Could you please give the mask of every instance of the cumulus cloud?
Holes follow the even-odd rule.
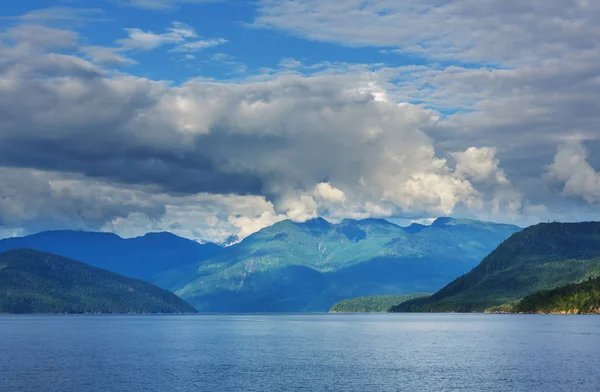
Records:
[[[275,75],[265,80],[240,83],[195,80],[176,86],[121,74],[106,74],[80,57],[49,52],[19,58],[19,63],[2,68],[1,76],[11,77],[11,84],[0,90],[3,119],[0,150],[0,164],[58,173],[74,173],[98,181],[120,184],[124,187],[151,186],[159,193],[192,196],[205,193],[264,196],[274,209],[225,221],[263,224],[285,218],[304,220],[329,211],[334,215],[368,216],[370,210],[378,213],[449,214],[456,205],[469,202],[477,193],[470,182],[456,175],[443,159],[437,157],[431,139],[420,129],[437,121],[439,113],[418,105],[393,103],[383,94],[385,81],[373,73],[326,74],[307,77],[296,74]],[[175,26],[171,33],[183,38],[187,33],[184,26]],[[124,220],[124,215],[106,214],[106,222]],[[352,193],[352,200],[346,201],[346,192]],[[248,228],[239,228],[243,236]],[[132,214],[141,213],[132,207]]]
[[[559,181],[564,184],[562,192],[569,196],[580,197],[591,203],[596,203],[600,201],[600,173],[595,170],[587,160],[589,152],[580,141],[569,141],[559,146],[556,153],[554,160],[548,168],[548,173],[550,177]]]
[[[322,200],[337,203],[343,202],[345,200],[345,196],[344,192],[332,186],[331,184],[323,182],[318,184],[315,188],[314,193],[315,197]]]
[[[496,157],[496,149],[487,147],[478,148],[476,147],[470,147],[463,152],[457,152],[451,153],[452,157],[456,160],[456,174],[461,177],[473,179],[475,181],[489,181],[500,184],[508,184],[508,181],[503,170],[499,168],[499,161]]]
[[[596,203],[598,175],[584,150],[571,146],[554,154],[565,128],[574,134],[590,136],[597,128],[599,91],[597,60],[592,40],[572,41],[587,24],[580,14],[581,3],[571,10],[581,25],[555,42],[557,48],[543,47],[527,51],[540,61],[536,64],[496,34],[500,24],[488,19],[490,29],[465,40],[453,26],[442,26],[450,35],[413,26],[415,39],[432,36],[427,47],[420,48],[400,31],[385,39],[382,30],[410,28],[398,23],[398,18],[411,19],[416,9],[424,12],[422,18],[435,20],[440,6],[460,24],[478,14],[488,14],[490,4],[503,9],[501,15],[490,14],[489,18],[517,17],[497,1],[478,6],[465,0],[416,7],[372,0],[355,13],[340,13],[352,4],[348,2],[284,2],[262,1],[256,24],[283,29],[283,20],[296,12],[298,21],[317,24],[311,33],[293,24],[286,28],[311,38],[357,45],[389,45],[391,49],[413,50],[434,58],[453,56],[461,60],[484,58],[515,66],[511,68],[448,66],[391,66],[320,62],[311,66],[290,58],[259,76],[231,81],[191,80],[177,85],[116,72],[105,67],[128,65],[134,52],[168,46],[174,51],[188,52],[211,45],[189,26],[177,22],[161,33],[131,28],[115,48],[79,45],[78,33],[25,22],[0,34],[0,165],[5,185],[19,178],[30,179],[32,190],[22,184],[2,187],[3,233],[19,228],[71,227],[110,230],[130,236],[153,230],[168,230],[191,238],[224,241],[232,235],[242,238],[263,227],[283,219],[304,220],[320,215],[331,219],[401,216],[411,220],[456,213],[484,218],[517,219],[524,214],[539,217],[550,215],[547,200],[528,201],[540,191],[532,186],[549,162],[553,180],[564,182],[564,193]],[[341,28],[349,16],[365,19],[366,30]],[[328,28],[304,12],[311,7],[333,23]],[[522,42],[524,48],[545,37],[537,31]],[[502,48],[488,49],[488,40],[497,38]],[[213,61],[232,62],[232,58],[217,54]],[[556,57],[564,48],[569,57]],[[17,200],[22,192],[31,196]]]
[[[119,217],[123,218],[132,212],[139,212],[154,218],[160,217],[164,212],[164,205],[149,203],[147,197],[140,197],[143,193],[106,185],[100,181],[84,180],[81,175],[17,168],[0,167],[0,226],[4,228],[26,228],[29,232],[63,227],[98,230],[108,221]]]

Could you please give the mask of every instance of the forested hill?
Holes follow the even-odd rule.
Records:
[[[330,310],[331,313],[357,313],[380,312],[387,312],[391,307],[412,299],[429,296],[431,293],[412,293],[414,294],[398,295],[385,295],[360,297],[341,301],[333,305],[333,306]]]
[[[146,282],[129,278],[76,261],[48,253],[27,249],[19,249],[0,253],[0,313],[174,313],[192,313],[197,312],[193,307],[172,293]]]
[[[391,309],[397,312],[462,312],[483,311],[488,308],[512,302],[540,290],[546,290],[600,275],[600,222],[585,222],[581,223],[546,223],[533,226],[512,235],[470,272],[458,278],[430,297],[408,301]]]
[[[519,302],[515,307],[514,312],[521,313],[556,313],[579,314],[589,314],[591,313],[600,314],[600,278],[595,278],[576,284],[571,284],[551,290],[545,290],[531,294]]]

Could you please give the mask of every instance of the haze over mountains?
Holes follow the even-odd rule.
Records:
[[[65,231],[46,232],[20,238],[0,240],[0,250],[28,247],[54,253],[129,276],[146,280],[173,291],[196,307],[201,312],[225,312],[326,311],[339,300],[368,295],[393,295],[435,291],[453,279],[470,270],[500,243],[521,228],[509,225],[440,217],[431,226],[415,225],[405,228],[380,219],[353,220],[347,219],[336,225],[318,218],[301,223],[285,220],[251,235],[238,244],[225,248],[212,244],[201,244],[166,233],[149,234],[140,238],[123,239],[113,234]]]
[[[18,248],[30,248],[55,254],[77,260],[127,276],[153,282],[156,275],[172,268],[176,268],[211,257],[220,252],[222,248],[212,243],[202,244],[166,232],[158,233],[149,233],[142,237],[124,239],[112,233],[59,230],[42,232],[24,237],[17,237],[0,240],[0,252]]]

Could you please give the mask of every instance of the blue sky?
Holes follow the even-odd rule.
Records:
[[[127,72],[155,79],[168,80],[179,83],[194,77],[225,79],[239,78],[241,73],[260,74],[264,68],[277,69],[285,58],[293,58],[310,65],[323,62],[364,64],[379,63],[395,66],[427,63],[426,59],[415,56],[382,53],[382,48],[347,46],[298,38],[290,34],[263,29],[252,26],[257,10],[256,2],[232,1],[221,1],[166,5],[159,8],[129,5],[124,2],[101,0],[62,2],[57,8],[57,1],[33,1],[13,2],[2,7],[4,16],[20,16],[35,10],[69,8],[81,10],[89,14],[80,16],[89,20],[80,22],[66,21],[66,25],[80,32],[87,45],[114,46],[116,41],[127,37],[126,29],[133,28],[156,34],[163,34],[176,22],[185,24],[196,32],[198,40],[223,39],[227,42],[217,46],[195,51],[175,53],[171,51],[176,45],[165,44],[152,50],[132,52],[128,55],[139,63],[126,67]],[[186,59],[186,55],[194,55],[194,59]]]
[[[240,238],[283,219],[306,220],[319,215],[335,222],[345,218],[379,217],[405,223],[449,215],[529,225],[540,221],[600,219],[600,142],[600,66],[600,33],[597,26],[600,4],[588,1],[422,0],[260,0],[252,1],[152,0],[32,1],[3,3],[0,12],[0,235],[14,235],[59,228],[114,231],[127,237],[165,229],[190,238],[220,241],[233,235]]]

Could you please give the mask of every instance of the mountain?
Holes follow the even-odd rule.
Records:
[[[149,281],[155,284],[155,276],[168,270],[181,267],[193,262],[199,261],[214,256],[220,252],[222,248],[213,244],[201,244],[195,241],[182,238],[170,233],[149,233],[142,237],[124,239],[112,233],[76,231],[48,231],[27,236],[11,238],[0,240],[0,253],[11,249],[26,248],[39,250],[82,261],[88,264],[130,277]]]
[[[48,253],[27,249],[19,249],[0,253],[0,313],[194,313],[196,309],[172,293],[145,282],[124,277],[111,272],[90,266],[83,263]]]
[[[393,308],[392,311],[402,312],[407,311],[442,312],[453,311],[462,312],[483,311],[488,308],[513,302],[534,292],[541,290],[546,290],[600,275],[600,222],[585,222],[581,223],[545,223],[536,225],[514,234],[500,245],[470,272],[456,279],[429,298],[408,301]]]
[[[554,314],[558,313],[575,314],[600,314],[600,277],[592,278],[580,283],[571,284],[550,290],[539,291],[529,295],[522,299],[515,307],[513,311],[517,313],[535,313]]]
[[[413,293],[415,294],[397,295],[386,295],[355,298],[338,302],[330,309],[329,313],[357,313],[380,312],[387,312],[391,307],[402,303],[412,299],[426,297],[430,295],[430,293]]]
[[[520,229],[516,226],[447,218],[437,219],[431,226],[404,228],[380,219],[353,220],[346,219],[336,225],[319,218],[302,223],[282,221],[249,236],[240,243],[226,248],[216,256],[157,276],[157,283],[175,292],[202,312],[239,312],[328,311],[333,304],[341,300],[360,296],[383,295],[397,295],[418,292],[433,292],[448,282],[473,268],[481,259],[509,236]]]

